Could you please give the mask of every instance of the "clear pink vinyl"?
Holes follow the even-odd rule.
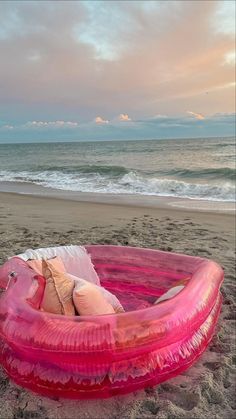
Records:
[[[214,262],[206,259],[148,249],[113,246],[86,246],[102,285],[117,296],[125,309],[125,313],[100,316],[63,316],[39,311],[44,289],[44,279],[34,273],[22,259],[14,256],[0,268],[0,286],[6,290],[0,296],[0,363],[11,378],[18,384],[42,395],[75,399],[92,398],[103,398],[126,393],[142,388],[153,386],[180,373],[191,365],[205,349],[213,335],[221,305],[220,286],[223,280],[223,270]],[[175,297],[157,304],[153,303],[170,288],[184,283],[184,288]]]

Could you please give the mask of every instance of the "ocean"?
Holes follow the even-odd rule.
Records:
[[[2,182],[13,182],[17,184],[20,192],[22,184],[40,185],[45,188],[51,188],[60,190],[106,194],[115,194],[144,195],[164,197],[186,198],[209,201],[235,202],[235,138],[215,138],[213,139],[191,139],[123,141],[83,142],[13,144],[0,144],[0,187]]]

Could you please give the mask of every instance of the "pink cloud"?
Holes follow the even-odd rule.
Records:
[[[106,120],[99,116],[97,116],[94,121],[95,121],[96,124],[108,124],[109,122],[110,121]]]
[[[131,118],[127,115],[129,114],[123,114],[123,113],[119,115],[119,120],[122,121],[131,121]]]
[[[199,120],[203,120],[205,119],[204,115],[200,114],[201,113],[196,113],[191,111],[187,111],[187,115],[188,114],[192,116],[196,119]]]

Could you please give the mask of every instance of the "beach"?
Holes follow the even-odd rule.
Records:
[[[116,245],[146,247],[209,258],[219,263],[225,271],[225,280],[222,287],[223,303],[220,319],[213,339],[208,348],[194,365],[182,374],[156,387],[105,400],[79,401],[52,400],[35,395],[19,387],[10,381],[2,369],[0,371],[0,419],[24,418],[92,419],[111,418],[137,419],[142,418],[175,419],[235,418],[235,321],[234,317],[235,301],[235,273],[234,269],[235,229],[235,218],[232,210],[216,207],[193,204],[193,200],[188,202],[164,199],[152,200],[144,197],[136,199],[108,197],[95,200],[88,195],[42,194],[17,194],[13,192],[0,192],[0,264],[8,258],[29,248],[71,244],[111,244]]]

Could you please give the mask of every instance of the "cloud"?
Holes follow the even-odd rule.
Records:
[[[44,2],[43,9],[40,1],[22,1],[0,2],[0,44],[1,64],[0,69],[1,91],[0,106],[6,120],[12,115],[19,123],[28,119],[34,121],[76,120],[79,115],[79,121],[91,121],[95,115],[104,114],[109,121],[123,109],[135,119],[157,113],[172,115],[184,113],[186,109],[200,109],[204,115],[219,112],[231,112],[234,108],[234,86],[229,84],[235,80],[233,63],[230,57],[235,48],[233,32],[216,31],[217,23],[221,17],[215,15],[222,2],[204,0],[204,8],[201,1],[172,1],[174,2],[118,1]],[[234,2],[223,2],[227,10]],[[227,11],[227,17],[235,14]]]
[[[25,141],[32,142],[32,140],[41,142],[44,141],[64,141],[93,140],[105,140],[118,139],[122,140],[135,139],[183,138],[206,137],[215,136],[233,136],[235,133],[235,113],[217,113],[206,117],[197,124],[195,118],[189,118],[189,116],[166,116],[162,118],[157,118],[150,117],[132,121],[132,123],[122,123],[116,122],[101,124],[99,130],[97,125],[92,121],[74,126],[74,129],[69,129],[61,128],[67,126],[65,121],[59,121],[60,123],[41,121],[31,121],[27,123],[19,125],[14,125],[14,129],[9,129],[0,127],[0,142],[12,141],[17,142]],[[8,121],[9,126],[12,126]]]
[[[129,114],[123,114],[123,113],[119,115],[119,120],[122,121],[131,121],[131,118],[127,115]]]
[[[153,117],[155,119],[160,119],[167,118],[167,115],[158,114]]]
[[[214,123],[216,126],[220,124],[221,125],[232,125],[234,129],[234,133],[235,135],[236,117],[236,113],[217,113],[208,117],[208,121]]]
[[[58,120],[56,121],[30,121],[25,124],[24,127],[29,128],[74,128],[78,127],[78,123],[69,121]]]
[[[162,115],[164,116],[159,115],[154,117],[145,118],[134,121],[138,124],[148,126],[152,125],[158,127],[172,127],[176,126],[183,127],[188,127],[192,129],[195,128],[196,124],[195,122],[197,118],[197,120],[201,120],[202,122],[201,126],[205,126],[206,127],[215,125],[219,124],[226,125],[232,125],[233,122],[235,122],[236,114],[234,113],[218,113],[206,116],[204,116],[201,114],[190,111],[186,112],[193,116],[193,119],[186,116],[172,116]]]
[[[7,124],[2,126],[1,125],[0,129],[5,130],[11,130],[15,128],[11,125]]]
[[[205,118],[202,114],[193,112],[191,111],[186,111],[187,113],[188,114],[194,117],[195,119],[200,120],[204,120]]]
[[[108,124],[109,122],[110,121],[106,120],[99,116],[97,116],[94,121],[96,124]]]

